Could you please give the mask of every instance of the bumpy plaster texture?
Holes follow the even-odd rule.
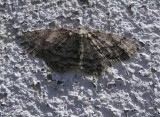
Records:
[[[5,117],[15,117],[19,116],[30,117],[98,117],[158,117],[160,113],[160,68],[160,32],[160,4],[159,0],[68,0],[9,0],[0,0],[0,116]],[[42,60],[24,53],[24,51],[16,42],[17,33],[31,31],[40,30],[57,27],[67,27],[76,28],[81,25],[89,29],[94,29],[101,30],[130,38],[134,42],[139,40],[144,47],[129,60],[114,65],[107,69],[107,73],[101,76],[91,75],[85,75],[73,72],[61,74],[55,73],[50,70]]]

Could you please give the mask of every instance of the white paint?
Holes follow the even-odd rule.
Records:
[[[160,4],[159,0],[132,0],[128,2],[127,0],[89,0],[91,4],[88,8],[84,8],[75,0],[71,0],[67,1],[63,0],[62,4],[57,5],[57,0],[42,0],[37,4],[31,4],[30,0],[7,0],[6,2],[1,0],[0,3],[0,93],[7,93],[7,97],[0,100],[0,116],[5,117],[11,116],[14,117],[20,115],[24,117],[90,117],[158,117],[160,112],[160,76],[159,72],[160,66],[160,24]],[[75,73],[73,73],[62,75],[52,74],[53,78],[52,82],[45,81],[46,76],[51,72],[41,60],[22,54],[23,50],[13,41],[16,34],[12,27],[25,31],[30,30],[43,29],[49,27],[50,22],[55,22],[59,27],[68,26],[75,27],[81,25],[85,26],[88,28],[98,29],[112,32],[120,35],[124,35],[135,38],[140,41],[141,41],[147,45],[139,51],[139,53],[129,60],[124,62],[123,65],[117,64],[113,66],[105,77],[97,79],[95,76],[85,78],[78,74],[75,79]],[[41,96],[33,90],[31,85],[36,82],[40,82],[41,86]],[[132,3],[132,9],[133,15],[128,14],[126,7]],[[125,81],[121,85],[115,81],[118,77]],[[56,82],[61,79],[64,83],[57,85]],[[157,70],[157,72],[151,72],[151,67]],[[113,84],[108,88],[108,84]],[[44,67],[44,71],[40,70]],[[115,87],[114,83],[117,83]],[[46,3],[42,1],[47,1]]]

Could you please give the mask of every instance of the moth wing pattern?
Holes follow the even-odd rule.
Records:
[[[45,52],[40,53],[40,55],[44,55],[42,54],[46,53],[44,54],[49,56],[50,57],[45,57],[45,60],[48,66],[49,66],[54,70],[59,72],[61,71],[65,71],[71,69],[73,69],[79,66],[80,58],[80,50],[79,52],[80,44],[79,40],[80,36],[75,33],[74,33],[67,29],[58,29],[60,30],[53,31],[49,38],[46,40],[46,44],[45,46],[46,48]],[[52,37],[52,36],[54,32],[57,36],[56,37]],[[52,40],[56,40],[57,41],[52,42]],[[44,60],[44,57],[40,57],[43,58]]]
[[[49,29],[33,31],[30,31],[23,33],[23,35],[19,37],[20,41],[20,44],[28,53],[44,60],[44,61],[53,71],[62,72],[68,71],[72,69],[80,69],[87,73],[91,74],[96,72],[99,73],[106,69],[109,66],[116,61],[122,61],[128,59],[133,55],[136,53],[139,48],[138,44],[132,40],[124,37],[121,37],[111,33],[107,33],[102,31],[96,30],[87,30],[82,28],[82,30],[69,28],[60,28],[58,29]],[[81,31],[83,32],[85,33],[81,33]]]
[[[30,31],[25,33],[23,33],[23,35],[19,37],[20,41],[20,44],[28,53],[44,60],[47,65],[53,70],[58,72],[63,71],[64,71],[67,69],[71,69],[78,66],[79,64],[80,58],[80,54],[79,50],[80,46],[80,43],[78,39],[78,35],[77,34],[72,32],[71,30],[61,28],[59,29],[50,29],[34,31]]]
[[[107,59],[108,63],[109,61],[112,62],[121,61],[126,60],[132,57],[140,48],[139,44],[135,42],[131,39],[121,36],[116,35],[111,33],[108,33],[101,31],[96,30],[91,32],[91,43],[93,43],[97,49],[98,52],[106,59]]]
[[[104,68],[103,61],[104,59],[101,54],[97,51],[96,47],[92,44],[90,39],[83,38],[82,41],[82,47],[83,51],[82,52],[82,56],[83,56],[81,60],[82,62],[81,61],[82,68],[83,70],[89,73],[94,72],[100,72],[104,69],[103,66]]]

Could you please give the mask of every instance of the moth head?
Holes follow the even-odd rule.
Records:
[[[83,35],[87,34],[87,30],[83,27],[78,27],[77,30],[79,34]]]

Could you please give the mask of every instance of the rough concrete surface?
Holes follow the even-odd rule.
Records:
[[[159,117],[160,115],[160,0],[0,0],[0,116],[3,117]],[[24,53],[21,47],[15,41],[18,32],[32,31],[33,30],[50,28],[55,27],[77,27],[81,25],[87,27],[85,28],[102,30],[125,36],[141,42],[144,47],[131,59],[122,63],[119,63],[108,69],[108,73],[100,77],[94,75],[92,76],[85,76],[81,74],[73,72],[74,73],[59,74],[51,71],[42,60],[35,58]]]

